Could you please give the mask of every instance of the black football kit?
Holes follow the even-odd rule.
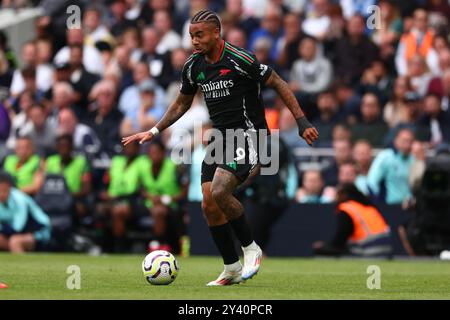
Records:
[[[205,159],[202,164],[202,183],[212,181],[216,168],[220,167],[232,173],[242,181],[245,180],[258,163],[258,152],[265,144],[261,142],[261,137],[268,134],[268,127],[265,119],[264,108],[260,87],[264,84],[273,71],[269,66],[259,63],[253,54],[244,49],[232,45],[222,39],[221,49],[217,61],[210,63],[206,61],[204,55],[195,53],[188,59],[183,68],[181,90],[181,94],[194,95],[199,88],[203,93],[213,126],[222,133],[221,137],[213,136],[208,145]],[[222,154],[217,154],[219,144],[223,150]]]

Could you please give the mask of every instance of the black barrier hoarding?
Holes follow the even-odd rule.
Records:
[[[329,240],[333,236],[335,228],[335,205],[329,204],[305,204],[291,203],[289,207],[275,224],[272,230],[272,236],[268,245],[266,252],[269,256],[291,257],[293,256],[304,257],[312,255],[312,243],[319,240]],[[188,229],[191,240],[191,254],[196,255],[217,255],[218,253],[210,235],[206,222],[202,214],[200,202],[190,202],[187,209],[190,217],[190,221]],[[378,208],[391,228],[393,236],[393,255],[406,255],[399,238],[397,229],[399,225],[406,223],[410,217],[411,213],[403,210],[398,206],[379,205]],[[246,202],[246,209],[250,209],[250,204]]]

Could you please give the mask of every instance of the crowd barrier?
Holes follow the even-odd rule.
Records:
[[[335,205],[327,204],[305,204],[291,203],[289,207],[284,213],[282,217],[273,225],[271,239],[266,251],[267,255],[271,256],[288,257],[306,257],[312,255],[312,245],[315,241],[332,239],[335,229]],[[218,255],[218,252],[212,240],[205,220],[202,214],[200,202],[190,202],[187,209],[190,219],[188,231],[191,241],[191,254],[196,255]],[[393,234],[393,254],[397,256],[406,255],[405,251],[398,236],[398,226],[407,222],[410,217],[411,213],[403,210],[398,206],[379,205],[378,207],[390,226]]]

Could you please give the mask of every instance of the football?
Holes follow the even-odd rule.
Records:
[[[147,255],[144,259],[142,263],[142,268],[145,279],[151,284],[156,285],[167,285],[171,283],[175,280],[177,276],[179,271],[179,267],[176,259],[170,252],[162,250],[156,250]]]

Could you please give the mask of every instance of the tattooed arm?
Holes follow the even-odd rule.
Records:
[[[176,99],[168,108],[168,109],[160,121],[156,125],[156,126],[160,132],[171,126],[174,123],[183,115],[187,112],[191,105],[195,95],[188,95],[179,93]]]
[[[158,130],[160,132],[171,126],[175,122],[189,109],[193,101],[194,95],[188,95],[179,93],[175,101],[170,105],[162,118],[155,126]],[[122,138],[122,144],[126,145],[134,141],[138,140],[141,144],[152,139],[154,135],[150,130],[142,132],[126,137]]]
[[[289,109],[293,115],[296,120],[299,127],[299,132],[300,136],[304,138],[310,146],[318,137],[318,133],[317,129],[312,126],[306,118],[295,96],[291,90],[286,82],[273,70],[269,77],[265,83],[267,86],[271,87],[276,90],[278,94],[284,103]]]

